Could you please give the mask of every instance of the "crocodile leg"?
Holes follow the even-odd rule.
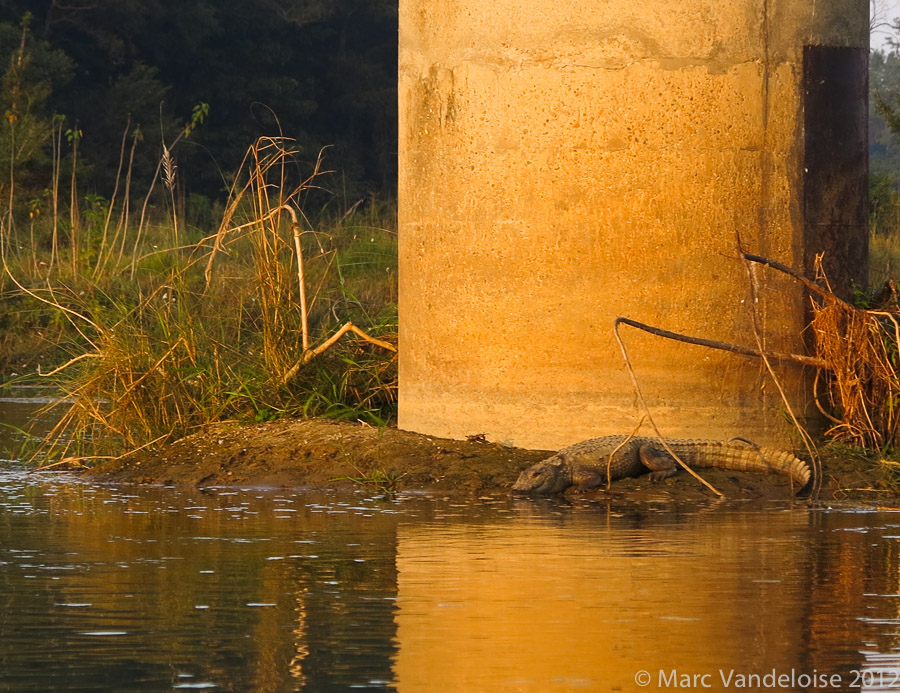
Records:
[[[606,485],[606,475],[597,470],[589,469],[579,469],[572,477],[573,486],[575,486],[578,493],[585,492]]]
[[[648,442],[641,445],[639,449],[639,454],[641,461],[651,472],[649,476],[650,480],[654,482],[659,482],[676,474],[678,470],[678,466],[676,460],[667,452],[662,448],[652,443]]]

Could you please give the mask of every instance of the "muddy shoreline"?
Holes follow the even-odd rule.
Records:
[[[443,439],[390,428],[377,428],[361,424],[317,419],[302,419],[253,424],[217,424],[157,450],[144,450],[86,470],[84,475],[102,482],[165,485],[224,486],[350,490],[364,488],[379,493],[386,490],[460,496],[507,494],[521,470],[547,456],[550,452],[510,448],[481,439],[464,441]],[[884,507],[900,507],[900,499],[879,461],[844,450],[823,454],[824,478],[820,500],[853,501]],[[685,473],[655,485],[646,477],[615,481],[609,491],[599,490],[586,495],[636,501],[667,501],[715,499],[715,495]],[[704,469],[701,475],[729,499],[792,499],[789,481],[778,476]]]

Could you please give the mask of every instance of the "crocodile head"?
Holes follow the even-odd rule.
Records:
[[[560,493],[573,484],[563,455],[555,455],[533,465],[521,473],[511,490],[516,493],[539,495],[546,495]]]

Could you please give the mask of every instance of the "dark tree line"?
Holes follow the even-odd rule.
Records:
[[[162,138],[172,142],[202,103],[209,107],[205,119],[178,148],[178,166],[186,192],[219,198],[249,144],[262,134],[295,138],[311,161],[322,146],[329,146],[326,167],[338,172],[329,184],[357,197],[371,190],[388,196],[394,192],[396,173],[396,82],[397,12],[395,3],[387,0],[0,0],[0,111],[16,128],[13,144],[0,142],[0,166],[8,163],[14,149],[19,180],[40,179],[49,157],[49,125],[55,116],[70,149],[76,139],[85,187],[107,191],[115,176],[123,139],[141,138],[135,154],[135,179],[149,179],[158,162]],[[35,139],[30,154],[17,150],[30,131]]]

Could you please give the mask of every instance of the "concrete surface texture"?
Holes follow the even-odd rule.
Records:
[[[484,432],[490,440],[526,447],[554,449],[587,437],[631,431],[643,417],[613,333],[613,320],[620,315],[672,331],[755,347],[751,308],[758,312],[767,349],[803,353],[807,300],[795,282],[758,267],[759,303],[750,306],[747,273],[736,252],[737,238],[749,250],[807,271],[820,251],[839,286],[865,279],[865,95],[868,4],[863,0],[562,0],[400,0],[400,421],[404,429],[457,438]],[[791,439],[779,396],[759,360],[674,342],[624,327],[621,332],[644,395],[663,434],[682,437],[752,437],[762,444],[783,445]],[[809,416],[809,374],[793,365],[776,369],[798,415]]]

